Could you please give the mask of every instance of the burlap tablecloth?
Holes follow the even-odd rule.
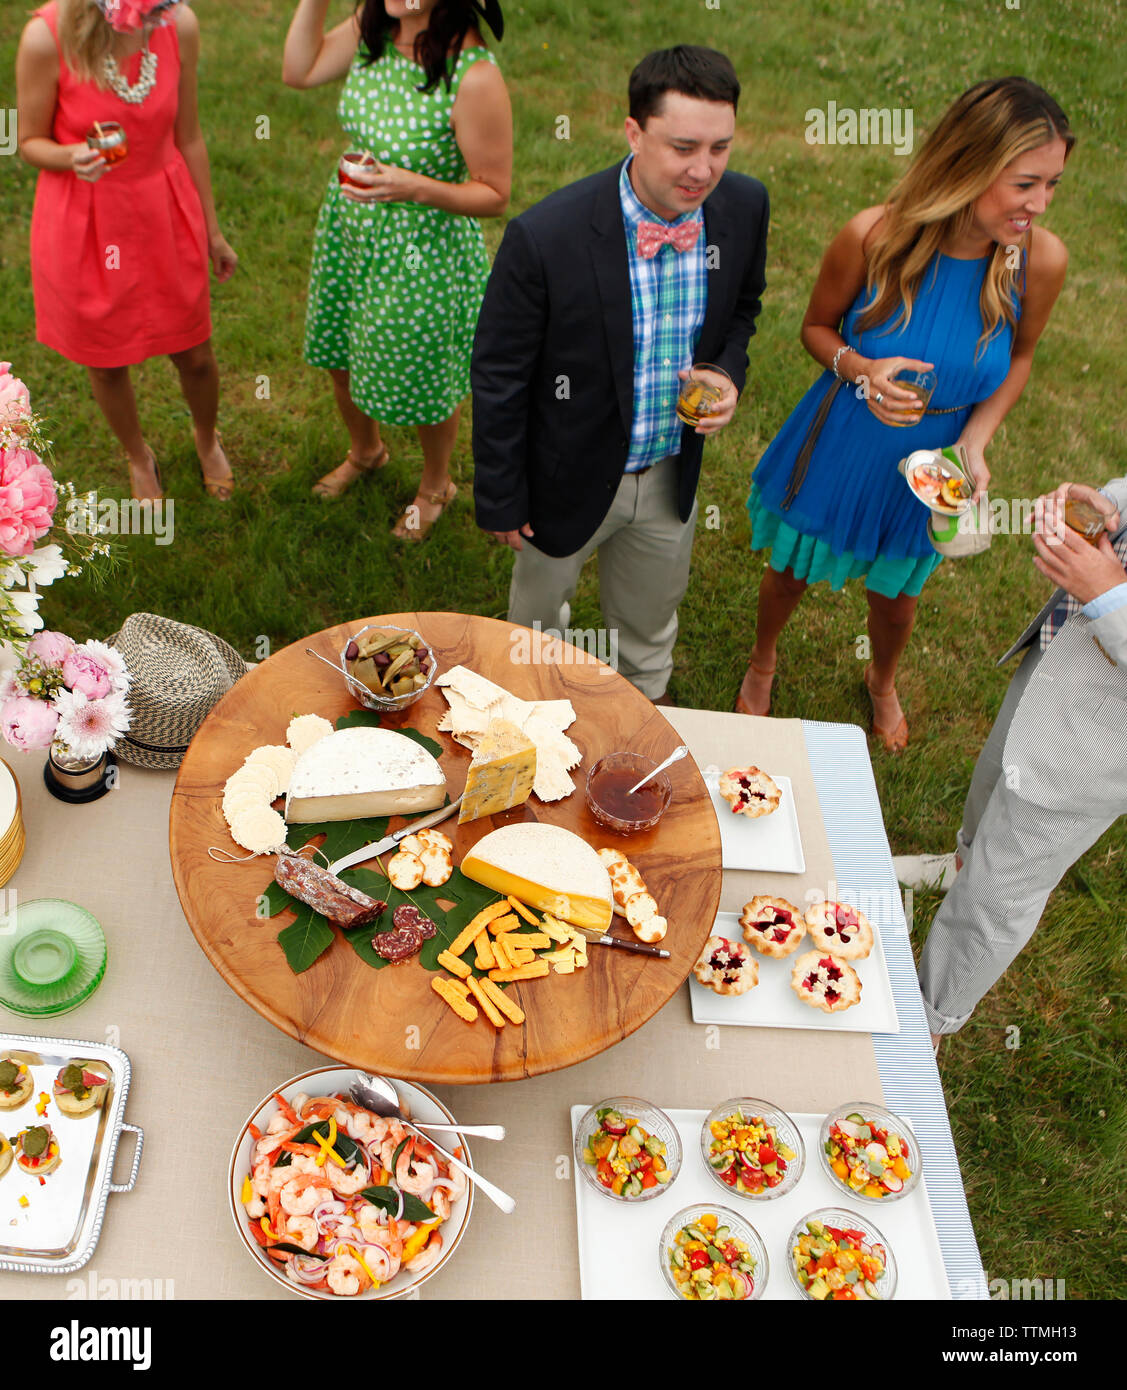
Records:
[[[70,898],[90,910],[104,927],[110,960],[99,990],[74,1013],[40,1022],[0,1011],[0,1030],[111,1043],[129,1054],[134,1073],[125,1118],[145,1130],[145,1150],[135,1191],[111,1195],[99,1244],[87,1268],[67,1277],[0,1273],[0,1292],[6,1298],[58,1299],[111,1294],[118,1280],[150,1280],[164,1298],[291,1298],[253,1266],[232,1228],[225,1190],[231,1144],[254,1103],[289,1076],[325,1061],[260,1018],[225,985],[194,941],[174,891],[168,857],[168,810],[175,776],[123,766],[120,787],[96,804],[70,807],[49,797],[42,783],[42,754],[9,757],[21,784],[27,835],[26,856],[10,886],[23,901],[44,897]],[[817,1112],[837,1103],[843,1094],[884,1095],[869,1035],[751,1028],[705,1028],[692,1024],[687,987],[647,1025],[601,1056],[560,1072],[505,1085],[434,1088],[461,1121],[505,1123],[510,1137],[502,1144],[474,1141],[475,1163],[518,1201],[517,1211],[508,1218],[480,1196],[456,1258],[421,1290],[425,1299],[475,1298],[496,1286],[501,1251],[506,1298],[579,1298],[569,1107],[614,1094],[641,1094],[663,1107],[709,1108],[727,1095],[766,1095],[790,1111]],[[805,877],[726,874],[722,907],[738,907],[754,892],[799,892],[835,876],[799,721],[755,721],[699,711],[667,711],[702,768],[713,762],[730,766],[733,736],[751,748],[769,747],[769,767],[792,778],[807,861]],[[125,1135],[117,1158],[117,1181],[127,1177],[133,1141]]]

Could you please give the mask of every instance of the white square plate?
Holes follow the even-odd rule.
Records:
[[[700,1145],[700,1129],[709,1111],[703,1110],[666,1110],[681,1136],[685,1156],[680,1174],[661,1197],[635,1204],[613,1201],[593,1189],[582,1172],[575,1173],[580,1276],[582,1299],[633,1300],[673,1299],[659,1268],[659,1242],[666,1222],[681,1209],[703,1201],[734,1209],[753,1225],[766,1245],[770,1269],[762,1297],[766,1300],[801,1298],[787,1271],[787,1243],[791,1230],[806,1214],[825,1207],[843,1207],[874,1223],[892,1250],[899,1270],[895,1301],[950,1299],[950,1293],[926,1187],[926,1173],[916,1190],[898,1202],[855,1202],[823,1170],[816,1146],[823,1115],[791,1113],[806,1146],[806,1167],[795,1188],[783,1197],[765,1201],[748,1200],[725,1192],[706,1171]],[[588,1105],[574,1105],[570,1110],[573,1134]]]
[[[719,823],[722,843],[722,864],[724,868],[794,873],[805,873],[805,863],[791,782],[787,776],[771,774],[781,793],[779,807],[769,815],[753,818],[735,813],[718,791],[719,774],[705,778]]]
[[[699,983],[691,972],[688,978],[693,1020],[699,1024],[709,1024],[855,1031],[869,1033],[898,1033],[900,1029],[879,927],[874,920],[874,946],[868,958],[851,963],[863,985],[860,1003],[838,1013],[826,1013],[802,1002],[789,985],[795,961],[814,946],[807,935],[790,956],[779,959],[763,956],[750,947],[759,968],[759,983],[744,995],[724,996]],[[712,933],[741,944],[744,940],[738,913],[721,912],[716,919]]]

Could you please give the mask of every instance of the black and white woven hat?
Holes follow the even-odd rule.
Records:
[[[191,740],[212,708],[250,667],[227,642],[211,632],[147,612],[129,615],[120,631],[105,640],[121,652],[132,681],[127,697],[132,720],[127,734],[120,739],[114,749],[117,758],[144,767],[163,769],[178,768]]]

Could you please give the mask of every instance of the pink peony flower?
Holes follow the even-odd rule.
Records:
[[[25,384],[18,378],[11,374],[11,362],[0,362],[0,430],[6,426],[15,426],[31,417],[30,394]]]
[[[60,632],[45,631],[36,635],[28,644],[26,650],[27,655],[36,658],[48,666],[61,669],[66,659],[77,649],[72,639]]]
[[[46,702],[27,697],[20,697],[7,702],[0,713],[0,731],[8,743],[24,752],[49,748],[52,741],[58,720],[58,714],[54,707]]]
[[[100,699],[111,692],[112,683],[106,667],[92,655],[81,648],[77,648],[64,659],[62,666],[63,678],[69,689],[79,692],[91,700]]]
[[[11,556],[31,554],[37,541],[50,530],[58,500],[52,473],[34,452],[21,446],[14,446],[0,451],[0,550]]]

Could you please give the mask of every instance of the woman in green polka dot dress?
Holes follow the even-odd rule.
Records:
[[[335,170],[316,227],[304,350],[307,362],[327,368],[352,445],[344,462],[315,486],[314,493],[333,498],[389,460],[379,425],[417,426],[424,459],[417,495],[392,533],[403,540],[422,540],[457,491],[449,473],[461,402],[468,391],[471,346],[489,266],[478,218],[503,214],[511,190],[512,112],[503,78],[478,29],[479,14],[499,37],[504,23],[495,0],[362,0],[352,17],[325,33],[328,0],[300,0],[286,39],[283,78],[290,87],[311,88],[348,76],[337,109],[352,148],[370,151],[378,161],[372,172],[356,175],[363,187],[340,185]]]

